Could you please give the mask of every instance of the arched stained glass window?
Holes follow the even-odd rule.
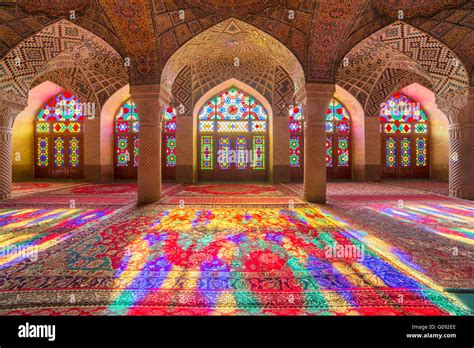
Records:
[[[84,121],[85,120],[83,106],[75,96],[68,91],[58,95],[45,104],[37,116],[35,123],[35,151],[36,155],[35,166],[35,178],[55,178],[74,179],[83,177],[83,143]]]
[[[200,109],[198,120],[199,142],[199,178],[205,180],[215,179],[232,180],[245,180],[249,179],[258,180],[267,178],[268,112],[259,101],[250,95],[236,88],[232,87],[212,98]]]
[[[326,114],[326,165],[328,169],[328,177],[338,179],[351,178],[350,161],[351,126],[351,121],[350,116],[346,108],[336,99],[332,99]]]
[[[176,170],[177,160],[176,152],[177,148],[176,134],[177,126],[177,117],[176,110],[171,106],[166,107],[163,114],[163,120],[164,124],[163,129],[162,156],[163,178],[165,180],[170,180],[175,179],[176,175],[175,170]]]
[[[115,121],[115,168],[114,175],[116,179],[134,179],[137,177],[137,173],[139,162],[139,130],[140,126],[139,119],[135,104],[130,100],[128,100],[120,107],[116,114]]]
[[[351,178],[351,162],[350,158],[351,144],[351,120],[350,115],[346,108],[336,99],[332,99],[326,113],[326,158],[327,176],[331,179],[347,179]],[[290,172],[292,180],[303,179],[304,150],[303,113],[302,107],[290,107],[289,131],[290,133]]]
[[[389,177],[424,178],[429,177],[429,123],[425,113],[422,109],[419,103],[400,93],[395,93],[382,105],[380,113],[382,140],[382,157],[384,160],[383,177]]]

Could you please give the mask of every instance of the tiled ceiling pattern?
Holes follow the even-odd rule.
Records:
[[[369,99],[365,108],[366,116],[370,117],[373,116],[378,117],[380,112],[380,107],[383,102],[387,100],[388,96],[392,95],[401,89],[416,82],[432,90],[432,84],[430,80],[423,76],[415,73],[412,71],[387,67],[383,72],[372,89]]]
[[[158,56],[151,9],[149,1],[143,0],[99,0],[104,10],[110,19],[117,35],[120,38],[128,53],[127,55],[131,60],[131,66],[132,70],[130,76],[132,83],[139,84],[147,84],[159,82],[160,73],[158,67]]]
[[[96,35],[111,45],[117,51],[122,55],[126,54],[108,18],[97,0],[19,0],[17,1],[2,2],[0,6],[0,57],[4,55],[22,41],[33,35],[44,27],[48,26],[61,19],[66,19],[71,21]],[[70,10],[75,10],[75,20],[70,18]]]
[[[365,104],[378,79],[391,62],[415,60],[407,63],[419,75],[428,74],[438,95],[449,98],[461,91],[469,74],[473,85],[472,70],[474,63],[474,3],[470,0],[350,0],[161,0],[9,0],[0,4],[0,56],[5,58],[1,61],[0,84],[3,89],[19,95],[25,95],[36,73],[50,73],[51,65],[45,66],[65,49],[79,44],[85,37],[106,47],[111,57],[131,58],[130,82],[140,84],[166,82],[169,93],[174,79],[185,65],[200,78],[193,80],[193,92],[198,94],[230,75],[241,77],[264,89],[273,86],[274,81],[264,81],[278,65],[283,67],[297,84],[295,92],[301,93],[301,75],[306,82],[334,82],[337,74],[338,83],[347,85]],[[384,47],[373,52],[369,49],[361,50],[358,44],[397,19],[400,9],[408,26],[395,28],[383,41]],[[349,55],[369,64],[369,75],[341,73],[349,79],[341,82],[340,61]],[[122,73],[99,71],[95,79],[100,82],[97,86],[103,98],[118,85],[122,84]],[[236,44],[221,39],[229,33],[223,33],[222,26],[230,20],[250,35],[240,37]],[[203,44],[187,53],[200,57],[198,62],[176,63],[175,56],[182,57],[182,50],[188,51],[188,44],[197,39]],[[66,18],[74,23],[79,34],[74,37],[71,30],[59,28],[57,24]],[[11,53],[29,63],[20,70],[11,65]],[[464,62],[454,70],[449,66],[442,74],[443,64],[454,57]],[[234,54],[242,55],[240,71],[230,67]],[[91,57],[90,63],[98,69],[104,69],[111,61],[98,61]],[[378,59],[392,50],[399,52],[395,57],[383,59],[384,64],[378,64]],[[302,69],[296,73],[294,62],[298,62]],[[220,40],[220,46],[215,45],[213,34]],[[415,44],[421,45],[426,54],[416,49]],[[69,18],[71,9],[75,11],[75,19]],[[433,64],[433,57],[439,57],[439,64]],[[94,51],[82,50],[86,54],[94,55]],[[110,82],[112,86],[108,88],[101,84]],[[292,59],[288,59],[287,51],[292,53]],[[272,67],[262,66],[263,61]],[[240,34],[230,33],[234,38]],[[207,54],[207,60],[200,59]]]
[[[264,32],[272,36],[290,49],[304,67],[305,64],[313,14],[316,8],[316,1],[248,0],[217,1],[201,0],[191,0],[177,1],[155,0],[153,4],[153,13],[159,50],[159,65],[163,68],[169,58],[187,41],[216,24],[232,16],[254,26]]]
[[[40,74],[49,73],[57,69],[72,66],[82,69],[85,74],[88,70],[92,76],[91,86],[96,93],[102,92],[102,96],[99,100],[107,97],[103,92],[112,90],[127,83],[127,71],[119,54],[113,50],[111,46],[93,34],[76,25],[65,20],[60,20],[45,28],[23,41],[7,54],[0,62],[0,89],[22,96],[26,96],[34,79]]]
[[[347,61],[341,64],[338,71],[338,84],[353,94],[367,111],[369,116],[375,116],[380,101],[389,96],[395,89],[400,88],[413,82],[418,82],[430,87],[436,94],[439,101],[447,102],[466,95],[469,82],[467,70],[451,50],[439,41],[427,34],[401,21],[397,21],[378,32],[357,45],[346,55]]]
[[[52,82],[66,90],[70,91],[82,102],[89,102],[98,104],[95,93],[86,77],[80,68],[71,66],[73,67],[66,67],[43,73],[37,76],[32,83],[31,88],[35,87],[46,81]]]
[[[421,68],[417,63],[401,52],[389,46],[384,45],[381,41],[373,37],[370,37],[357,45],[350,53],[346,55],[347,61],[342,63],[339,68],[337,76],[337,84],[345,89],[358,99],[361,105],[365,107],[375,85],[385,69],[388,68],[403,69],[428,79],[430,78],[428,73]]]
[[[230,18],[204,31],[183,45],[168,61],[164,68],[161,83],[162,88],[166,91],[171,91],[171,87],[179,72],[186,66],[191,66],[193,77],[193,94],[203,94],[210,88],[230,78],[237,78],[258,89],[261,88],[260,92],[270,99],[273,92],[273,79],[276,67],[281,66],[289,73],[293,80],[294,87],[296,91],[304,86],[304,72],[296,57],[281,43],[255,27],[237,19]]]
[[[471,78],[473,79],[474,55],[474,1],[468,1],[465,5],[459,8],[444,10],[432,17],[417,17],[409,21],[413,25],[428,33],[439,40],[454,51],[464,63],[469,70]],[[474,84],[472,79],[470,84]]]

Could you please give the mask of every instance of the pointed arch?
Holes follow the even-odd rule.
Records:
[[[193,112],[193,172],[194,180],[199,180],[203,176],[199,174],[203,161],[199,162],[200,157],[202,161],[203,140],[210,139],[211,143],[207,143],[208,151],[217,151],[213,148],[220,145],[214,139],[218,133],[218,128],[221,125],[214,125],[207,130],[200,125],[200,121],[206,122],[202,116],[207,113],[203,109],[207,104],[211,107],[210,101],[215,99],[223,93],[228,93],[234,91],[242,97],[236,96],[237,100],[248,98],[255,107],[255,115],[251,113],[237,111],[238,121],[245,123],[244,128],[237,127],[238,133],[242,135],[242,149],[245,147],[251,150],[247,151],[256,151],[260,153],[262,158],[256,157],[254,164],[242,166],[243,169],[252,169],[259,174],[253,176],[251,171],[249,177],[253,177],[258,180],[266,180],[270,179],[272,175],[273,155],[273,139],[272,135],[273,127],[273,117],[271,105],[265,97],[252,87],[236,79],[232,78],[216,86],[208,91],[196,102]],[[211,166],[210,169],[214,169],[213,161],[218,161],[211,156],[208,160]],[[237,148],[237,153],[239,153],[239,139],[235,139]],[[224,111],[224,123],[228,122],[226,117],[228,110]],[[234,131],[228,130],[221,134],[230,134]],[[214,116],[210,122],[219,122]],[[251,138],[244,135],[255,133]],[[229,151],[233,144],[227,144]],[[223,128],[228,125],[222,124]],[[256,167],[253,165],[257,163]],[[239,167],[238,163],[235,164]]]
[[[277,65],[282,66],[290,75],[294,83],[296,93],[305,86],[304,72],[298,60],[289,49],[273,37],[248,23],[233,18],[229,18],[203,31],[180,47],[167,62],[163,69],[161,80],[161,91],[162,99],[167,95],[171,95],[173,83],[181,70],[187,65],[191,65],[205,91],[210,87],[206,78],[206,74],[214,75],[216,71],[224,75],[224,79],[236,78],[242,81],[244,78],[249,79],[246,83],[255,87],[262,84],[270,76],[269,71],[275,69]],[[219,52],[218,55],[209,56],[209,52]]]
[[[402,21],[395,22],[379,30],[356,45],[346,56],[346,60],[341,63],[338,70],[338,84],[346,89],[356,96],[366,108],[372,95],[377,94],[386,96],[390,95],[390,90],[395,89],[390,84],[386,84],[386,89],[380,90],[374,88],[387,71],[405,71],[413,75],[420,75],[419,80],[413,79],[409,82],[419,82],[432,86],[438,100],[444,104],[452,105],[459,102],[460,98],[466,98],[468,92],[469,80],[467,69],[459,57],[448,47],[432,36]]]
[[[37,32],[21,42],[0,60],[0,69],[3,73],[0,77],[0,89],[13,94],[26,97],[36,76],[54,71],[61,67],[68,66],[74,60],[74,66],[80,66],[82,72],[90,79],[93,75],[95,83],[91,83],[91,88],[99,95],[105,88],[101,85],[106,81],[117,88],[127,76],[121,57],[117,51],[105,41],[94,34],[79,26],[64,19],[60,19]],[[104,99],[104,97],[99,97],[99,102]]]

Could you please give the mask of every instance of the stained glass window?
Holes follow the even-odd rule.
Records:
[[[400,125],[404,123],[427,123],[427,118],[419,103],[417,103],[411,99],[404,95],[400,93],[396,93],[383,104],[381,110],[380,119],[382,123],[395,123],[396,125]]]
[[[216,168],[226,170],[228,174],[234,169],[243,170],[247,169],[258,170],[264,170],[266,165],[266,138],[265,134],[268,130],[268,115],[266,110],[260,102],[253,97],[235,87],[232,87],[210,99],[200,110],[198,117],[198,129],[200,134],[201,158],[200,167],[203,171]],[[214,152],[214,143],[217,148],[216,158]],[[213,161],[218,161],[215,165]]]
[[[76,97],[69,92],[65,92],[56,96],[46,103],[36,117],[35,126],[36,139],[35,143],[36,151],[36,157],[35,166],[40,172],[35,171],[35,176],[40,177],[68,177],[74,168],[76,175],[80,173],[81,163],[83,125],[85,120],[84,113],[84,105],[80,103]],[[66,168],[60,175],[52,168]]]
[[[343,167],[347,167],[349,164],[349,141],[347,137],[339,137],[338,140],[338,166]]]
[[[49,138],[47,137],[38,137],[37,142],[37,162],[38,166],[43,167],[47,167],[49,164]]]
[[[395,167],[396,165],[396,143],[395,138],[391,137],[387,137],[385,142],[386,152],[386,166],[391,167]]]
[[[332,167],[333,165],[333,145],[332,138],[330,137],[326,137],[326,167]]]
[[[65,92],[58,95],[47,103],[40,112],[37,117],[37,121],[45,122],[45,121],[68,122],[75,122],[84,120],[84,116],[82,112],[81,105],[77,98],[69,92]]]
[[[290,168],[300,168],[302,162],[301,155],[303,151],[303,124],[302,126],[303,119],[302,112],[302,108],[298,106],[293,106],[295,107],[290,107],[289,123],[290,141],[290,147],[289,156]]]
[[[213,168],[213,136],[202,136],[201,139],[201,169],[206,170],[212,170]]]
[[[138,167],[138,145],[139,123],[139,117],[135,103],[131,100],[124,102],[117,112],[115,119],[115,159],[116,171],[115,176],[121,178],[131,178],[135,176],[135,174],[131,175],[130,168]]]
[[[69,165],[72,167],[78,167],[79,165],[79,158],[80,152],[79,145],[80,141],[78,137],[72,137],[70,138],[69,139]]]
[[[425,138],[417,138],[416,141],[416,165],[420,167],[428,166],[427,165],[427,139]]]
[[[64,160],[65,152],[65,142],[63,137],[55,137],[54,140],[54,163],[55,167],[63,167],[65,163],[65,158]]]
[[[300,150],[301,152],[300,140],[301,140],[299,136],[291,136],[290,139],[290,167],[300,167]]]
[[[128,165],[130,158],[128,148],[128,137],[126,136],[117,136],[116,140],[117,146],[116,144],[117,158],[117,166],[121,167],[125,167]]]
[[[164,155],[166,160],[164,165],[169,168],[176,167],[177,163],[176,150],[176,141],[177,119],[176,111],[171,105],[165,108],[163,115],[164,121]]]
[[[134,138],[134,167],[138,167],[139,159],[139,138],[140,137],[136,136]]]
[[[217,121],[217,131],[220,132],[225,132],[223,133],[231,132],[240,133],[245,132],[245,133],[249,132],[249,123],[247,122],[222,121],[221,121]]]
[[[428,145],[426,136],[429,132],[429,123],[426,115],[419,103],[400,93],[395,93],[382,105],[380,113],[381,131],[384,139],[385,149],[385,168],[403,168],[406,177],[407,170],[411,171],[412,166],[423,167],[427,167],[428,149]],[[416,172],[418,178],[420,172]],[[428,171],[424,175],[429,175]],[[396,173],[392,170],[390,173]]]
[[[245,137],[239,136],[241,137],[237,137],[236,143],[237,157],[237,168],[240,169],[246,169],[248,164],[248,149],[247,138]]]
[[[411,164],[411,150],[410,139],[405,137],[401,139],[401,166],[404,167],[409,167]]]
[[[166,136],[166,164],[168,167],[172,167],[176,166],[176,137],[174,136],[168,136],[170,135]]]
[[[326,148],[326,165],[328,168],[339,167],[343,168],[345,167],[349,167],[350,163],[350,143],[351,121],[349,113],[345,107],[336,99],[332,99],[326,113],[326,131],[327,135]]]
[[[214,97],[205,105],[201,109],[199,115],[199,121],[212,120],[227,120],[231,121],[254,120],[267,120],[268,116],[266,111],[262,104],[252,97],[234,87],[233,87]]]
[[[265,137],[263,136],[253,136],[253,168],[257,170],[261,170],[265,169]]]
[[[218,164],[220,169],[224,169],[225,170],[230,168],[230,140],[228,136],[223,136],[219,138],[219,145],[218,152],[219,150],[218,156],[219,154]]]

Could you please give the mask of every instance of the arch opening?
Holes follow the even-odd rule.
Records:
[[[273,141],[271,134],[272,128],[272,109],[269,102],[257,91],[234,78],[206,92],[195,105],[193,116],[194,120],[194,155],[193,165],[194,179],[198,181],[264,181],[271,180],[273,153],[272,145]]]

